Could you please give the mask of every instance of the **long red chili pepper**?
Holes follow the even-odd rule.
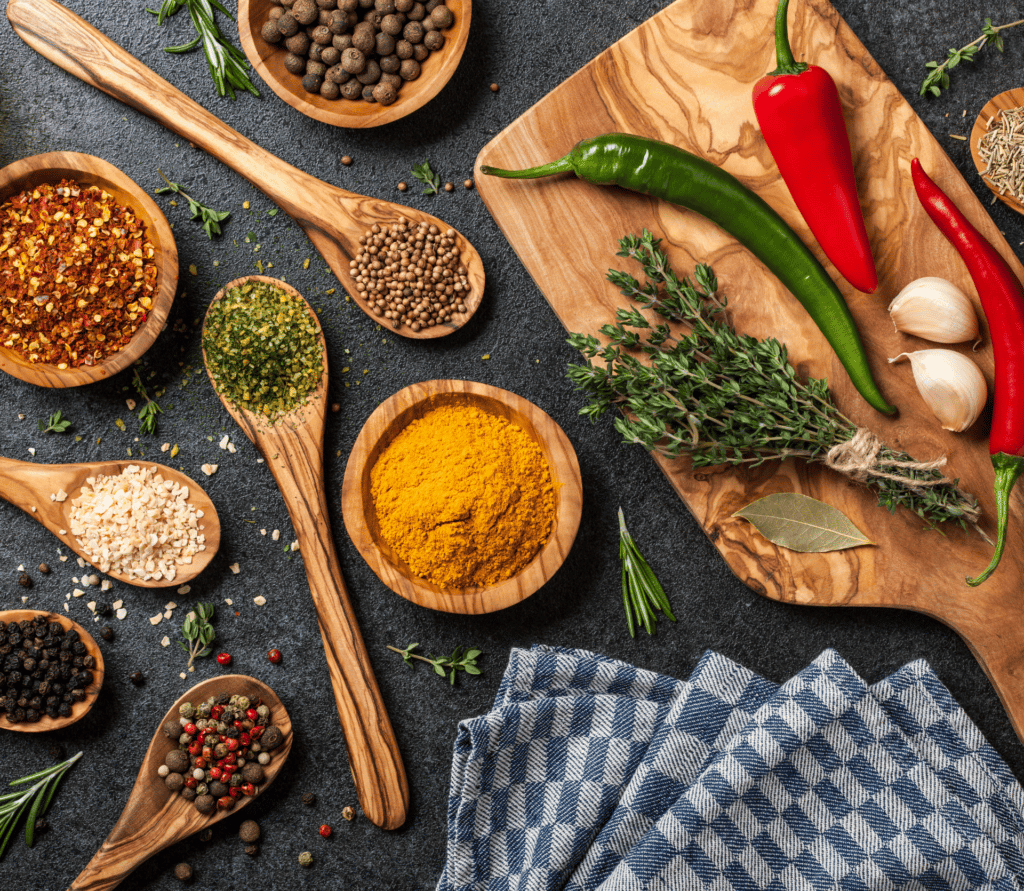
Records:
[[[775,28],[777,68],[757,82],[753,91],[754,110],[766,143],[798,208],[827,257],[850,284],[869,294],[878,288],[878,280],[858,195],[850,143],[835,82],[823,68],[795,61],[788,38],[787,20],[788,0],[781,0],[777,10]]]
[[[912,178],[917,195],[929,216],[965,262],[981,301],[988,323],[993,346],[995,373],[993,417],[988,448],[995,471],[994,487],[997,509],[998,536],[995,553],[989,565],[979,576],[967,580],[970,585],[979,585],[996,569],[1004,550],[1008,520],[1010,492],[1024,469],[1024,287],[1004,259],[967,219],[955,205],[924,172],[917,158],[911,162]]]

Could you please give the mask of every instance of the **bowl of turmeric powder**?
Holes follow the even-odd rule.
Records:
[[[452,613],[479,614],[506,608],[533,594],[550,579],[566,559],[578,529],[582,510],[582,483],[576,454],[561,428],[539,407],[511,392],[475,382],[456,380],[434,380],[408,386],[382,403],[365,422],[349,457],[343,482],[342,507],[345,526],[357,549],[380,579],[396,593],[422,606]]]

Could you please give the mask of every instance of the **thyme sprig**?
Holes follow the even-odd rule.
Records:
[[[949,88],[950,80],[948,72],[962,62],[973,62],[976,55],[989,43],[1001,52],[1004,52],[1004,41],[1000,32],[1024,23],[1024,19],[997,26],[993,25],[991,18],[985,18],[982,35],[963,47],[949,49],[946,59],[942,63],[932,60],[924,66],[930,70],[920,88],[920,95],[940,96],[942,91]]]
[[[181,647],[189,656],[187,670],[192,672],[195,659],[209,656],[212,651],[212,644],[215,638],[215,633],[212,623],[214,615],[214,605],[210,603],[198,603],[195,609],[189,613],[184,622],[182,632],[185,642],[179,642]]]
[[[434,172],[430,166],[429,160],[425,160],[420,164],[414,165],[412,169],[412,176],[426,185],[421,194],[438,194],[440,190],[440,180],[439,175]]]
[[[21,786],[32,783],[28,789],[10,792],[0,796],[0,859],[2,859],[12,836],[23,814],[27,811],[27,818],[25,826],[25,839],[28,846],[33,847],[36,821],[46,814],[61,780],[70,767],[82,757],[82,751],[63,762],[19,779],[10,782],[9,786]]]
[[[876,441],[869,465],[847,469],[835,459],[834,447],[848,448],[859,438],[874,438],[837,409],[824,379],[800,380],[789,363],[785,346],[774,338],[762,340],[735,332],[726,316],[726,300],[717,293],[717,281],[709,265],[697,265],[693,282],[674,273],[658,240],[646,231],[622,238],[618,255],[639,262],[648,280],[642,284],[628,273],[611,270],[607,278],[640,307],[652,311],[664,319],[652,324],[638,308],[619,308],[615,322],[599,329],[609,343],[603,345],[596,336],[574,332],[567,341],[587,358],[586,365],[569,365],[568,377],[590,400],[580,413],[595,420],[614,407],[625,412],[614,423],[626,442],[640,444],[650,452],[670,458],[688,454],[694,468],[725,465],[757,467],[767,461],[797,458],[830,466],[875,490],[880,505],[891,511],[904,506],[933,525],[951,520],[975,527],[980,513],[976,499],[936,469],[935,461],[925,465]],[[690,333],[677,334],[668,322],[681,323]]]
[[[654,634],[657,621],[655,610],[662,612],[672,623],[676,621],[663,588],[650,566],[637,547],[625,524],[623,512],[621,506],[618,511],[620,538],[619,555],[622,562],[622,582],[623,602],[630,636],[634,638],[638,621],[650,636]]]
[[[140,407],[138,414],[141,432],[148,434],[155,434],[157,427],[157,415],[163,414],[163,410],[154,399],[150,397],[137,368],[134,369],[132,383],[140,397],[144,400],[144,404]]]
[[[215,20],[215,12],[219,11],[233,21],[233,17],[218,0],[164,0],[159,10],[146,9],[157,17],[157,24],[162,25],[166,20],[186,7],[196,32],[195,38],[183,44],[165,48],[166,52],[176,54],[189,52],[202,42],[208,66],[219,96],[230,95],[231,100],[236,98],[235,89],[244,90],[256,96],[260,94],[248,76],[246,57],[221,32]]]
[[[58,410],[49,416],[45,422],[40,418],[37,422],[40,432],[47,433],[51,432],[58,433],[64,433],[69,429],[71,422],[62,416],[62,412]]]
[[[430,664],[436,674],[442,677],[448,676],[451,685],[454,686],[457,672],[462,671],[471,675],[481,675],[481,670],[477,665],[476,660],[483,654],[479,649],[458,647],[454,651],[452,655],[447,657],[431,655],[427,656],[412,652],[421,645],[413,642],[403,649],[388,645],[387,649],[399,654],[410,668],[414,668],[414,659]]]
[[[230,211],[216,211],[203,205],[186,192],[180,184],[170,180],[158,169],[159,176],[165,181],[166,185],[155,190],[155,194],[167,194],[171,193],[179,195],[187,201],[189,211],[192,215],[191,219],[200,221],[210,240],[223,233],[220,224],[230,216]]]

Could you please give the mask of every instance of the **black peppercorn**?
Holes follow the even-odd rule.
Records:
[[[103,640],[109,642],[114,639],[114,634],[113,629],[109,626],[105,626],[100,630],[100,635]]]
[[[144,682],[145,678],[142,672],[136,669],[130,676],[130,680],[133,685],[137,686],[141,686]]]
[[[27,588],[31,588],[33,583],[31,577],[26,573],[22,572],[18,578],[18,584],[22,587]]]
[[[251,857],[256,856],[259,852],[259,845],[254,844],[244,846],[244,853]]]
[[[111,603],[99,602],[95,606],[96,614],[102,617],[108,617],[113,614],[113,609]]]
[[[301,796],[301,800],[304,805],[311,806],[315,804],[317,799],[314,793],[310,792],[306,792]]]

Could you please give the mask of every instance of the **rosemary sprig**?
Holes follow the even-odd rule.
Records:
[[[71,424],[71,422],[63,417],[62,412],[59,410],[49,416],[45,423],[41,418],[37,422],[40,432],[47,433],[51,432],[58,433],[63,433],[67,431]]]
[[[192,51],[201,41],[211,75],[219,96],[230,95],[231,100],[236,98],[235,89],[244,90],[258,96],[258,91],[248,76],[246,56],[221,33],[215,19],[215,11],[219,11],[230,19],[235,20],[218,0],[164,0],[159,10],[146,9],[157,17],[157,24],[161,25],[186,6],[196,32],[196,37],[187,43],[165,48],[165,52],[177,54]]]
[[[435,673],[442,677],[449,676],[450,685],[454,686],[457,671],[463,671],[471,675],[481,675],[481,669],[477,666],[476,661],[483,653],[478,649],[457,647],[451,656],[447,657],[430,655],[426,656],[412,652],[419,647],[420,643],[413,643],[402,649],[388,645],[387,648],[393,652],[400,654],[405,662],[411,668],[415,667],[413,660],[423,661],[431,665]]]
[[[163,414],[163,409],[150,397],[137,368],[135,368],[132,382],[137,392],[144,402],[138,413],[141,432],[148,434],[155,434],[157,427],[157,414]]]
[[[617,310],[617,323],[603,326],[599,332],[610,342],[603,346],[596,336],[574,333],[567,341],[588,359],[585,365],[569,365],[569,378],[591,401],[580,412],[594,420],[615,406],[625,413],[614,421],[624,440],[671,459],[688,453],[694,466],[757,466],[767,461],[794,458],[825,464],[876,491],[880,505],[892,511],[902,505],[934,525],[951,520],[976,527],[980,512],[976,499],[938,471],[938,462],[922,463],[881,443],[838,410],[823,379],[798,380],[784,345],[772,337],[763,341],[735,332],[725,316],[726,301],[717,294],[717,282],[710,266],[697,265],[693,283],[674,274],[659,243],[646,229],[641,237],[633,235],[622,238],[618,255],[640,262],[648,281],[643,284],[624,272],[610,271],[608,277],[627,297],[666,320],[652,324],[638,308]],[[690,333],[676,334],[667,322],[681,323]]]
[[[29,848],[33,846],[36,821],[47,812],[60,782],[67,770],[83,756],[81,751],[66,761],[17,780],[11,781],[8,786],[20,786],[33,783],[28,789],[0,795],[0,859],[2,859],[11,838],[23,814],[28,810],[25,828],[25,840]]]
[[[623,511],[620,506],[618,514],[620,537],[619,554],[622,564],[622,582],[623,602],[630,636],[635,637],[637,623],[641,624],[650,636],[654,634],[657,617],[653,611],[658,610],[673,622],[676,621],[663,588],[649,565],[638,549],[625,524]]]
[[[1024,19],[997,26],[992,25],[991,18],[985,18],[982,35],[959,49],[950,48],[946,59],[941,63],[934,61],[927,62],[925,67],[930,69],[920,88],[920,95],[940,96],[942,91],[949,88],[950,81],[948,72],[962,62],[972,62],[977,54],[990,43],[1002,53],[1004,49],[1004,41],[1000,32],[1024,23]]]
[[[412,166],[412,175],[418,180],[426,185],[421,194],[438,194],[440,190],[440,180],[439,175],[434,172],[430,166],[429,160],[424,160],[421,164]]]
[[[215,211],[203,205],[190,196],[179,183],[169,180],[158,168],[158,173],[167,185],[155,190],[155,194],[166,194],[171,193],[179,195],[187,201],[189,211],[192,215],[191,219],[201,221],[204,230],[210,239],[223,233],[220,224],[230,216],[230,211]]]
[[[185,642],[179,642],[181,647],[189,656],[187,670],[192,671],[195,658],[202,658],[210,655],[215,637],[214,629],[211,623],[214,615],[214,605],[210,603],[198,603],[195,609],[189,613],[184,622],[182,632]]]

